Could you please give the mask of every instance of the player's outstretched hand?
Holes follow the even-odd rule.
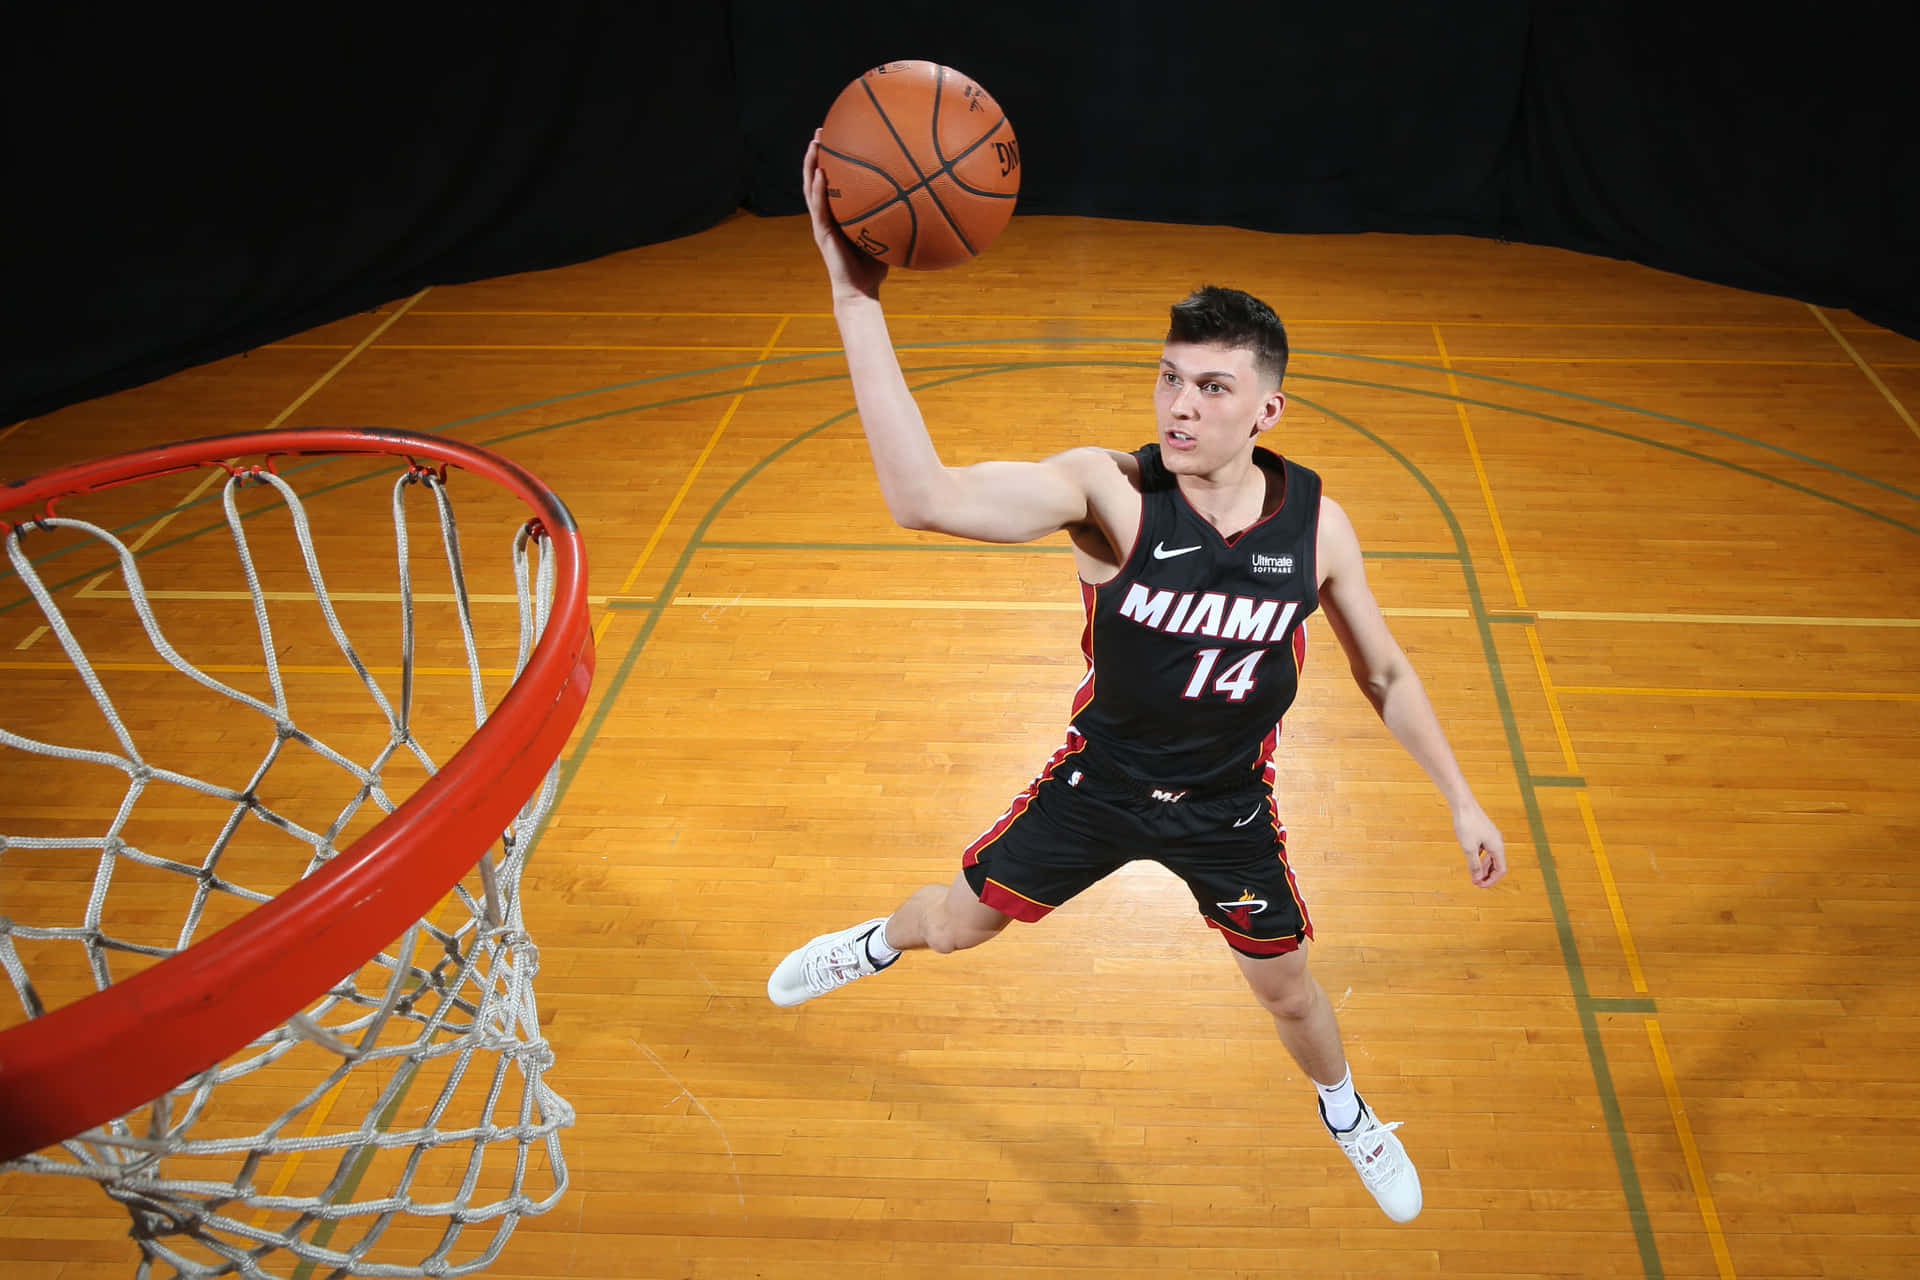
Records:
[[[1468,857],[1471,879],[1476,886],[1488,887],[1503,877],[1507,869],[1503,839],[1498,829],[1479,806],[1475,805],[1454,814],[1453,820],[1456,837]]]
[[[877,299],[880,286],[887,273],[887,266],[854,246],[841,231],[832,217],[828,203],[826,177],[818,162],[819,134],[817,129],[803,159],[803,187],[810,216],[814,238],[826,264],[835,300]]]

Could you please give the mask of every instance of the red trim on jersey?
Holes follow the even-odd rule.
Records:
[[[1023,793],[1016,797],[1005,813],[963,850],[962,867],[971,867],[977,864],[979,853],[998,839],[1026,809],[1033,800],[1039,786],[1064,759],[1084,749],[1086,740],[1076,731],[1069,729],[1067,740],[1053,755]]]
[[[1074,692],[1070,719],[1077,717],[1093,701],[1094,693],[1095,671],[1093,649],[1093,630],[1098,588],[1082,580],[1080,584],[1086,619],[1081,641],[1081,649],[1087,665],[1086,675]]]
[[[1263,449],[1260,451],[1270,453],[1280,464],[1278,471],[1281,481],[1281,498],[1272,511],[1244,529],[1231,536],[1222,535],[1224,544],[1231,548],[1243,537],[1275,517],[1285,508],[1289,484],[1284,456]],[[1201,516],[1202,523],[1211,529],[1211,523]],[[1184,501],[1186,496],[1176,487],[1176,491]],[[1198,516],[1198,512],[1189,501],[1188,506]],[[1259,468],[1264,472],[1266,468]]]

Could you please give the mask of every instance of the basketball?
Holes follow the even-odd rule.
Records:
[[[846,86],[833,103],[822,126],[819,162],[826,176],[830,211],[853,243],[887,264],[925,270],[955,266],[984,251],[1005,227],[1014,209],[1020,182],[1019,146],[1004,111],[980,85],[958,71],[932,62],[912,60],[883,63]]]

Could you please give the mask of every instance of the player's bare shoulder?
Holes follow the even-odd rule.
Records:
[[[1352,574],[1363,573],[1361,548],[1353,524],[1342,507],[1323,491],[1320,498],[1320,506],[1316,532],[1316,563],[1322,588],[1343,573]]]
[[[1141,516],[1142,484],[1139,459],[1130,453],[1094,446],[1071,449],[1047,460],[1071,474],[1087,500],[1088,523],[1069,529],[1080,563],[1081,577],[1099,582],[1117,572],[1130,554]]]

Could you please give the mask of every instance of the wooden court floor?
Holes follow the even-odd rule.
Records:
[[[273,345],[0,430],[0,472],[13,477],[128,446],[275,425],[385,424],[491,445],[546,477],[582,520],[591,554],[599,671],[524,891],[556,1088],[576,1106],[567,1198],[521,1228],[489,1275],[519,1277],[1885,1277],[1920,1275],[1920,431],[1920,345],[1841,313],[1557,251],[1456,238],[1277,237],[1220,229],[1026,217],[970,267],[888,282],[893,337],[948,461],[1040,456],[1083,442],[1128,449],[1151,437],[1150,376],[1169,303],[1203,281],[1247,287],[1281,310],[1296,346],[1276,447],[1320,471],[1359,529],[1375,591],[1429,689],[1482,802],[1505,831],[1513,872],[1491,891],[1470,887],[1439,799],[1370,713],[1324,627],[1311,624],[1303,691],[1283,737],[1279,803],[1359,1087],[1419,1162],[1427,1208],[1406,1227],[1382,1218],[1317,1123],[1311,1093],[1175,880],[1137,863],[1051,917],[963,956],[912,955],[883,977],[789,1011],[764,999],[768,968],[811,934],[883,913],[915,885],[951,878],[960,848],[1002,811],[1060,740],[1079,667],[1079,601],[1065,545],[975,547],[891,527],[865,459],[817,261],[801,220],[738,217],[700,235],[550,272],[429,290]],[[91,1185],[0,1177],[0,1274],[11,1280],[105,1280],[134,1270],[124,1215]],[[22,690],[59,655],[12,574],[0,582],[0,671]],[[383,517],[382,496],[349,486],[311,499],[316,519],[341,531]],[[372,597],[393,591],[391,563],[347,546],[329,584]],[[0,759],[0,805],[25,812],[47,796]],[[48,572],[60,598],[77,599],[104,564]],[[0,908],[34,892],[0,859]]]

